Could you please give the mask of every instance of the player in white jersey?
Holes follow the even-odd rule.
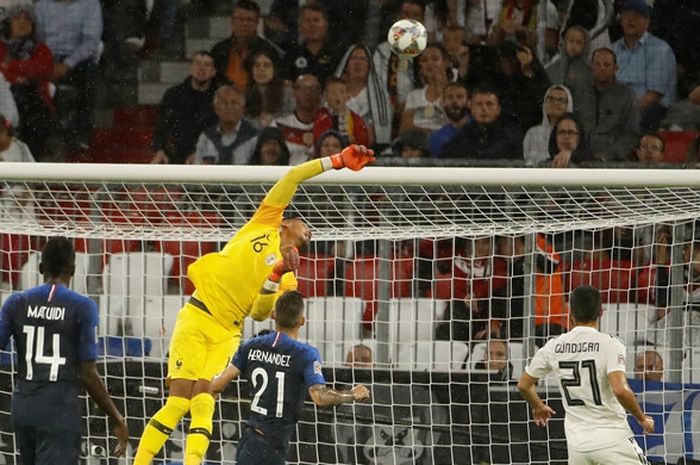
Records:
[[[646,433],[654,432],[654,420],[644,414],[626,380],[625,369],[626,350],[623,344],[617,337],[599,332],[597,328],[602,309],[599,291],[589,286],[580,286],[572,292],[570,298],[572,330],[551,340],[537,352],[518,382],[518,388],[533,410],[535,425],[545,426],[552,415],[556,412],[543,402],[536,391],[537,380],[553,372],[559,380],[565,413],[565,431],[570,465],[596,465],[600,464],[629,465],[648,464],[627,422],[625,409],[633,415]]]

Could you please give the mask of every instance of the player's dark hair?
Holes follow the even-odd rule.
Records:
[[[249,0],[238,0],[233,7],[233,10],[237,8],[255,12],[259,16],[261,12],[260,6],[255,1]]]
[[[72,243],[69,239],[60,236],[49,239],[42,250],[41,257],[40,270],[43,275],[47,277],[54,278],[64,275],[72,275],[74,270],[75,262],[75,251]]]
[[[302,12],[308,11],[315,12],[321,14],[326,21],[328,21],[328,15],[326,9],[320,4],[304,4],[299,10],[299,20],[301,20]]]
[[[591,62],[592,62],[596,55],[600,53],[608,53],[613,58],[613,62],[616,67],[617,63],[617,58],[616,54],[611,48],[605,47],[600,47],[593,51],[591,55]]]
[[[304,311],[304,303],[303,296],[299,291],[291,290],[282,294],[275,303],[275,318],[277,326],[281,329],[293,329],[298,325],[300,318]]]
[[[587,285],[583,285],[576,288],[570,295],[570,302],[571,312],[576,321],[580,323],[590,323],[595,321],[600,317],[601,307],[601,298],[600,293],[597,289]]]

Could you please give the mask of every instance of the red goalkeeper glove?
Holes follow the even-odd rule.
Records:
[[[339,169],[346,167],[354,171],[358,171],[368,164],[373,163],[376,159],[373,150],[366,148],[365,146],[353,144],[348,146],[339,153],[335,154],[330,157],[334,169]]]
[[[298,249],[295,247],[290,247],[283,250],[282,253],[283,258],[276,263],[273,268],[272,271],[268,277],[268,280],[278,283],[280,282],[282,275],[288,272],[296,270],[299,266],[299,262],[300,262]]]

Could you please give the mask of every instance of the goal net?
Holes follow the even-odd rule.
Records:
[[[339,388],[365,382],[372,390],[371,402],[320,410],[307,402],[293,441],[288,463],[319,464],[412,465],[490,463],[566,463],[562,400],[556,380],[541,379],[537,388],[558,413],[546,429],[535,427],[514,384],[539,345],[568,328],[568,292],[581,283],[600,288],[605,304],[600,329],[620,336],[627,348],[628,378],[645,410],[656,418],[657,433],[636,439],[654,462],[675,464],[680,458],[700,460],[700,340],[700,229],[700,185],[691,171],[551,170],[432,168],[370,168],[361,173],[329,172],[302,185],[286,213],[309,222],[314,239],[303,255],[298,276],[307,304],[307,322],[300,337],[321,350],[327,382]],[[176,314],[194,289],[186,276],[187,266],[200,256],[219,249],[252,214],[269,188],[287,168],[99,165],[4,164],[0,173],[0,297],[39,284],[39,252],[48,236],[64,235],[74,239],[78,257],[72,288],[93,297],[100,307],[99,366],[118,405],[129,421],[132,455],[146,421],[163,404],[165,363]],[[237,443],[250,406],[250,387],[239,381],[219,399],[207,464],[234,463]],[[9,414],[16,355],[9,346],[0,359],[0,463],[19,463]],[[108,426],[104,417],[86,398],[82,461],[91,464],[117,463],[108,456]],[[166,443],[157,463],[182,463],[186,419]],[[259,322],[245,321],[244,339],[273,328],[271,321]]]

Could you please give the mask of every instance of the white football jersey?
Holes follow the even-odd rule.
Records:
[[[579,326],[566,333],[551,340],[537,352],[525,371],[534,378],[543,378],[550,372],[555,374],[558,380],[565,412],[565,430],[568,448],[578,451],[589,451],[606,448],[634,436],[627,422],[625,410],[613,394],[607,375],[615,371],[625,371],[625,362],[626,352],[623,344],[617,337],[604,333],[590,327]]]

